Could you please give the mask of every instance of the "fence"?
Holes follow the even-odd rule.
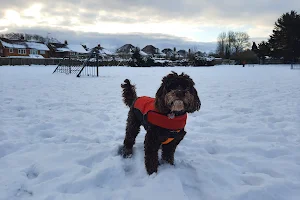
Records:
[[[19,65],[58,65],[61,60],[60,58],[46,58],[42,59],[32,58],[0,58],[0,66],[5,65],[12,65],[10,66]]]
[[[61,63],[63,65],[68,65],[69,60],[63,60],[63,58],[46,58],[42,59],[32,58],[12,58],[0,57],[0,66],[7,65],[12,65],[10,66],[19,65],[57,65]],[[99,61],[99,66],[126,66],[128,65],[127,61],[123,61],[109,60],[111,61],[106,60],[103,60]],[[85,59],[76,59],[78,60],[71,60],[72,64],[78,63],[76,64],[79,65],[83,64],[84,60]]]

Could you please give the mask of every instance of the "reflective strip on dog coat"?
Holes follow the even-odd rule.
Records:
[[[183,130],[186,124],[187,116],[186,112],[184,115],[176,116],[172,119],[171,119],[166,115],[159,113],[155,108],[155,98],[148,97],[146,96],[142,96],[137,99],[134,104],[134,108],[138,109],[141,113],[143,117],[142,121],[143,121],[144,126],[148,123],[168,130],[173,133],[178,133],[182,130]],[[172,141],[175,138],[169,138],[165,141],[161,144],[166,144]]]

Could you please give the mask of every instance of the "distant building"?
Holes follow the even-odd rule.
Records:
[[[172,56],[173,56],[174,53],[172,49],[168,48],[163,49],[162,52],[167,56],[165,57],[170,58]]]
[[[50,50],[50,57],[62,58],[70,56],[74,56],[83,54],[87,54],[88,52],[82,45],[78,44],[73,44],[61,43],[57,41],[58,42],[52,43],[48,43],[48,46]]]
[[[49,54],[50,50],[49,49],[45,44],[37,42],[30,41],[26,41],[21,39],[17,39],[13,40],[5,38],[0,38],[0,56],[5,57],[18,57],[39,58],[49,58]]]
[[[146,46],[141,50],[144,52],[149,55],[155,56],[154,55],[160,54],[159,49],[155,47],[152,45],[148,45]]]
[[[188,54],[186,50],[181,50],[177,51],[177,53],[178,57],[182,58],[186,58]]]
[[[126,44],[116,50],[116,53],[119,54],[132,54],[136,47],[131,44]]]
[[[123,59],[127,59],[131,58],[131,56],[136,48],[136,47],[131,44],[126,44],[116,50],[116,54],[121,58]]]

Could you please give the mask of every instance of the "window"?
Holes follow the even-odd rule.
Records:
[[[35,49],[30,49],[30,54],[38,54],[38,51]]]
[[[26,53],[26,49],[18,49],[18,54],[22,54],[25,55]]]
[[[41,50],[40,49],[40,54],[45,54],[45,51]]]
[[[0,49],[0,53],[3,53],[3,49]]]
[[[9,53],[14,53],[14,50],[10,48],[9,51]]]

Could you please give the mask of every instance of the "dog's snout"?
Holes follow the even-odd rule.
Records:
[[[183,90],[176,90],[175,93],[177,97],[184,97],[185,93],[185,91]]]

